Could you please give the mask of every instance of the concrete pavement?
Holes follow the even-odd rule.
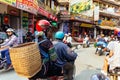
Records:
[[[104,57],[105,56],[99,56],[94,54],[95,52],[95,48],[93,47],[89,48],[83,48],[85,49],[82,48],[78,50],[75,51],[78,53],[78,56],[75,62],[76,68],[75,80],[90,80],[90,78],[93,74],[98,73],[100,73],[100,71],[103,65]]]
[[[80,47],[80,49],[75,50],[78,54],[78,56],[75,62],[76,69],[75,80],[90,80],[90,76],[96,73],[99,73],[101,68],[102,68],[104,57],[105,56],[100,56],[93,54],[95,53],[95,49],[92,45],[90,48],[84,48]],[[0,72],[0,80],[27,80],[26,78],[19,76],[13,71],[15,70],[10,70],[12,71],[4,72]]]

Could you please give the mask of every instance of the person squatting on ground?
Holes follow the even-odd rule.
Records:
[[[55,45],[54,43],[56,54],[57,52],[58,57],[56,63],[55,61],[55,65],[61,68],[62,71],[63,69],[64,80],[73,80],[74,65],[74,62],[77,56],[77,55],[74,51],[69,48],[71,47],[68,47],[64,42],[63,44],[64,33],[60,31],[59,31],[57,32],[56,32],[55,36],[56,40]]]
[[[107,49],[111,50],[110,51],[109,55],[107,55],[104,61],[104,64],[102,72],[102,74],[103,72],[106,76],[109,71],[113,71],[116,67],[120,67],[120,29],[119,32],[116,34],[114,35],[117,35],[118,41],[113,40],[109,42],[109,45],[108,43]]]
[[[12,28],[8,28],[6,31],[8,37],[1,45],[0,43],[0,47],[12,47],[18,45],[18,41],[17,37],[14,33],[14,30]],[[11,62],[9,53],[9,49],[8,48],[2,51],[1,52],[2,59],[6,58],[7,62],[7,68],[11,67]]]

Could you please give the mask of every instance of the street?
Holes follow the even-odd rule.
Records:
[[[92,45],[90,48],[81,48],[76,50],[76,51],[78,54],[78,56],[75,63],[76,68],[75,71],[76,72],[75,76],[75,80],[90,80],[90,76],[96,73],[99,73],[101,69],[103,64],[104,56],[100,56],[93,54],[95,53],[95,49]],[[5,72],[0,72],[0,80],[27,80],[27,79],[17,75],[12,69],[11,71]]]
[[[75,63],[76,67],[76,71],[75,80],[90,80],[91,75],[95,74],[96,73],[100,73],[100,71],[103,65],[104,57],[105,56],[100,56],[93,54],[95,53],[95,49],[92,45],[90,48],[82,48],[78,50],[75,51],[79,54],[78,55],[77,59]]]

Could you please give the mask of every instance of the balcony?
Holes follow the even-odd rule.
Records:
[[[111,4],[116,6],[120,6],[120,1],[112,0],[92,0],[94,1],[102,3],[106,3]]]
[[[101,9],[99,11],[101,16],[102,15],[110,17],[119,18],[120,18],[120,14],[118,14],[115,12],[110,12],[105,9]]]

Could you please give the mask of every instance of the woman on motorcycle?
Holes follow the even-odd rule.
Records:
[[[39,26],[38,27],[42,28],[40,29],[42,30],[38,31],[36,37],[38,38],[37,41],[39,48],[42,60],[42,67],[40,71],[35,75],[33,77],[29,78],[29,80],[33,80],[42,79],[47,79],[52,77],[52,79],[54,75],[56,79],[57,74],[58,76],[60,72],[58,67],[54,66],[53,65],[54,60],[52,59],[51,58],[50,54],[53,53],[54,53],[54,47],[51,41],[50,40],[52,34],[48,34],[51,32],[50,26],[51,26],[49,22],[50,21],[44,20],[40,20],[39,22]],[[57,70],[59,73],[56,73]]]
[[[0,47],[12,47],[18,45],[18,41],[17,37],[14,33],[14,30],[12,28],[8,28],[6,31],[8,37],[1,45],[0,43]],[[2,60],[3,58],[4,60],[6,56],[7,64],[7,68],[9,69],[10,66],[11,68],[11,62],[9,53],[9,49],[8,48],[6,49],[1,51]]]

